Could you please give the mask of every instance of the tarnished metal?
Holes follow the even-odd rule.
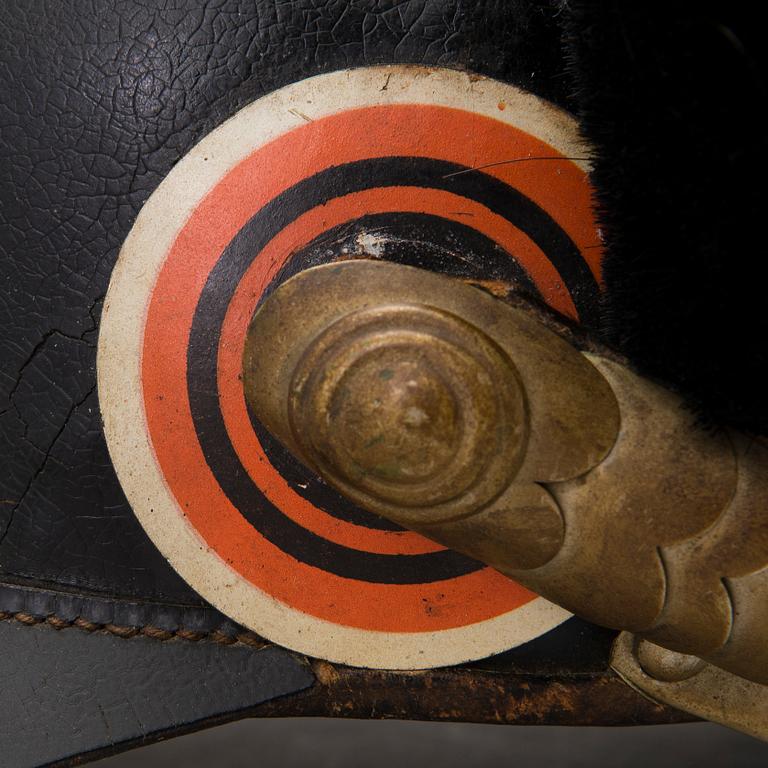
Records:
[[[608,384],[592,365],[563,340],[525,314],[475,288],[426,271],[381,262],[361,261],[320,267],[303,272],[280,287],[254,316],[248,334],[244,357],[244,390],[255,413],[295,454],[361,506],[419,530],[443,539],[463,538],[463,519],[472,517],[475,555],[529,569],[547,562],[562,546],[564,532],[561,514],[551,494],[539,483],[578,477],[601,461],[612,447],[618,431],[618,407]]]
[[[763,443],[703,430],[677,397],[605,356],[582,352],[522,308],[510,306],[480,290],[442,276],[392,264],[363,261],[310,269],[282,285],[253,317],[244,360],[246,393],[256,413],[299,457],[360,505],[486,562],[576,614],[602,625],[630,630],[664,648],[696,657],[756,683],[768,683],[768,450]]]
[[[624,631],[616,640],[610,665],[629,685],[653,701],[672,705],[704,719],[714,721],[768,741],[768,686],[751,681],[704,662],[696,657],[665,650]]]

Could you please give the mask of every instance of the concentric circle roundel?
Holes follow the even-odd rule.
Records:
[[[269,639],[308,654],[355,665],[402,668],[446,665],[483,657],[531,640],[561,623],[569,615],[496,572],[352,506],[287,454],[248,411],[242,384],[242,355],[247,325],[257,305],[277,284],[302,268],[341,257],[389,258],[482,281],[521,284],[566,315],[587,321],[596,308],[600,244],[592,216],[582,148],[571,118],[535,97],[507,85],[453,71],[403,67],[373,67],[323,75],[288,86],[248,106],[202,140],[176,166],[145,205],[125,243],[113,274],[101,323],[98,361],[99,393],[107,441],[120,481],[141,524],[181,576],[218,609]]]

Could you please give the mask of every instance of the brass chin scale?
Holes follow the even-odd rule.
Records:
[[[614,647],[613,668],[630,684],[651,697],[763,737],[768,733],[768,519],[768,447],[738,434],[713,434],[700,427],[678,397],[635,373],[604,351],[589,349],[531,309],[509,304],[459,280],[391,263],[359,259],[305,270],[279,287],[253,316],[244,352],[245,395],[254,413],[296,456],[359,506],[487,563],[555,603],[595,623],[623,630]]]

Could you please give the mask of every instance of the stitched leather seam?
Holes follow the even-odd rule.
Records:
[[[58,630],[76,628],[86,632],[104,632],[122,638],[127,639],[140,635],[161,641],[177,639],[195,642],[206,640],[225,645],[241,644],[256,648],[262,648],[271,644],[254,633],[246,631],[232,635],[216,630],[205,632],[183,629],[167,630],[147,625],[143,626],[130,626],[96,623],[80,618],[68,620],[52,615],[46,617],[36,616],[22,612],[11,613],[0,611],[0,620],[12,620],[27,626],[32,626],[44,623]]]

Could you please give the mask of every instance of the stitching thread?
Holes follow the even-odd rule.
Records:
[[[70,620],[63,619],[54,615],[43,617],[21,612],[10,613],[0,610],[0,620],[13,620],[27,626],[32,626],[44,623],[58,630],[76,628],[89,633],[104,632],[125,639],[141,635],[160,641],[166,641],[177,639],[194,642],[206,640],[225,645],[243,644],[255,648],[263,648],[270,644],[253,632],[247,631],[231,635],[216,630],[201,632],[187,629],[167,630],[151,626],[129,626],[91,622],[80,617]]]

